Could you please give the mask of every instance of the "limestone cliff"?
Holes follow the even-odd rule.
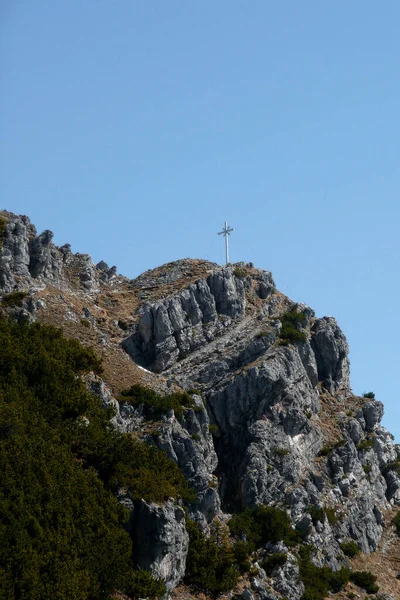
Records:
[[[317,548],[316,563],[336,569],[348,562],[342,551],[343,543],[353,539],[366,555],[377,550],[384,531],[391,527],[386,516],[400,503],[399,455],[391,435],[380,424],[384,408],[376,399],[355,397],[351,391],[347,341],[333,317],[317,318],[310,307],[296,303],[276,290],[272,274],[243,263],[223,267],[204,261],[187,259],[170,263],[132,280],[119,276],[103,262],[95,266],[89,256],[73,254],[69,246],[55,247],[49,230],[38,236],[28,218],[3,212],[4,226],[0,256],[0,291],[4,296],[19,289],[28,293],[21,306],[10,309],[15,317],[50,322],[53,316],[69,333],[99,348],[106,363],[105,383],[96,377],[87,384],[117,411],[113,425],[163,449],[176,462],[196,492],[196,501],[187,507],[188,515],[206,530],[216,517],[223,521],[230,512],[263,504],[284,507],[305,542]],[[121,490],[121,499],[131,510],[131,531],[138,544],[137,563],[164,578],[170,592],[184,576],[187,547],[184,510],[171,499],[165,507],[143,503],[135,507]],[[178,387],[191,393],[196,408],[188,408],[179,421],[171,410],[157,423],[157,435],[150,429],[141,409],[115,399],[121,390],[119,380],[126,384],[138,381],[161,392]],[[304,591],[298,581],[297,558],[286,549],[290,560],[271,577],[260,569],[239,597],[250,600],[286,597],[298,600]],[[282,548],[270,547],[268,552],[282,552]]]

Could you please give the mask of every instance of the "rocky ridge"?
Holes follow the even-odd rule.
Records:
[[[63,324],[67,333],[99,347],[108,366],[104,381],[94,378],[87,383],[107,404],[115,405],[115,426],[163,449],[176,462],[196,492],[196,501],[186,509],[206,532],[216,518],[223,522],[233,511],[262,504],[282,507],[289,512],[294,527],[317,549],[315,562],[336,569],[348,562],[340,546],[351,539],[367,554],[376,551],[390,523],[387,517],[400,502],[397,449],[390,434],[380,424],[384,408],[376,399],[355,397],[351,391],[347,341],[333,317],[317,318],[310,307],[294,302],[276,290],[271,273],[243,263],[222,267],[206,261],[181,260],[148,272],[133,281],[118,275],[103,262],[95,266],[88,255],[73,254],[69,246],[56,247],[48,230],[39,235],[27,217],[4,212],[0,264],[0,290],[4,297],[20,290],[27,293],[21,305],[5,309],[17,318],[49,322],[56,315],[57,324]],[[184,575],[188,544],[184,511],[172,498],[164,507],[145,503],[136,506],[121,492],[121,499],[131,510],[130,532],[140,548],[136,563],[164,579],[171,593]],[[195,404],[178,420],[171,410],[157,424],[148,425],[141,410],[118,399],[120,373],[125,384],[139,382],[159,391],[179,388],[190,392]],[[287,549],[289,560],[270,577],[260,568],[241,591],[241,600],[282,598],[299,599],[303,591],[298,582],[298,560]],[[295,326],[302,339],[290,342],[282,335],[287,314],[301,315]],[[270,548],[266,552],[282,552],[282,548]]]

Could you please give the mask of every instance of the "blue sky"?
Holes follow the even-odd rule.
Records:
[[[222,264],[224,257],[223,240],[216,235],[225,220],[237,229],[231,238],[231,261],[246,260],[272,272],[279,288],[295,300],[309,303],[319,316],[334,315],[350,341],[353,390],[358,394],[372,390],[385,405],[384,424],[400,439],[400,408],[397,370],[400,356],[398,307],[400,242],[399,238],[400,52],[400,2],[392,1],[351,0],[347,2],[240,0],[34,0],[2,0],[0,7],[0,191],[2,208],[28,215],[40,230],[53,229],[56,243],[71,242],[74,251],[90,253],[96,262],[103,259],[131,278],[145,270],[182,257],[202,257]]]

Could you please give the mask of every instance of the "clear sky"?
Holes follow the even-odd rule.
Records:
[[[150,268],[183,257],[201,257],[220,263],[224,261],[223,240],[216,235],[226,219],[237,230],[231,237],[231,261],[250,261],[272,272],[280,290],[314,308],[318,316],[334,315],[350,341],[353,390],[358,394],[372,390],[386,406],[385,424],[400,442],[399,362],[400,350],[399,296],[400,82],[400,3],[396,0],[298,1],[240,0],[0,0],[0,177],[1,207],[30,217],[40,230],[52,229],[57,243],[71,242],[73,250],[91,254],[96,262],[103,259],[131,278]]]

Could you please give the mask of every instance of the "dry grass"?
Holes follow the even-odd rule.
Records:
[[[367,555],[360,555],[351,561],[353,569],[358,570],[370,570],[373,574],[377,576],[377,583],[379,586],[379,594],[385,593],[390,594],[396,598],[400,598],[400,580],[396,579],[400,571],[400,539],[396,534],[393,526],[389,525],[398,510],[386,511],[385,517],[386,527],[378,548],[377,552]]]
[[[320,428],[323,434],[325,444],[333,444],[339,441],[343,436],[340,426],[340,422],[353,418],[346,413],[355,414],[362,404],[363,399],[355,396],[346,396],[346,400],[341,400],[340,396],[340,392],[334,396],[327,392],[320,393],[321,409],[318,415]]]
[[[103,377],[111,389],[114,395],[136,383],[161,391],[166,390],[166,378],[142,370],[135,364],[121,348],[119,344],[126,333],[119,328],[114,326],[113,321],[126,317],[129,304],[124,291],[121,301],[114,304],[111,309],[105,310],[94,298],[87,295],[66,293],[56,289],[48,287],[43,291],[36,293],[35,299],[42,298],[46,304],[45,308],[37,310],[37,321],[62,328],[66,336],[77,339],[85,346],[93,346],[102,360],[104,371]],[[89,328],[80,321],[84,316],[83,309],[88,308],[91,314]]]

